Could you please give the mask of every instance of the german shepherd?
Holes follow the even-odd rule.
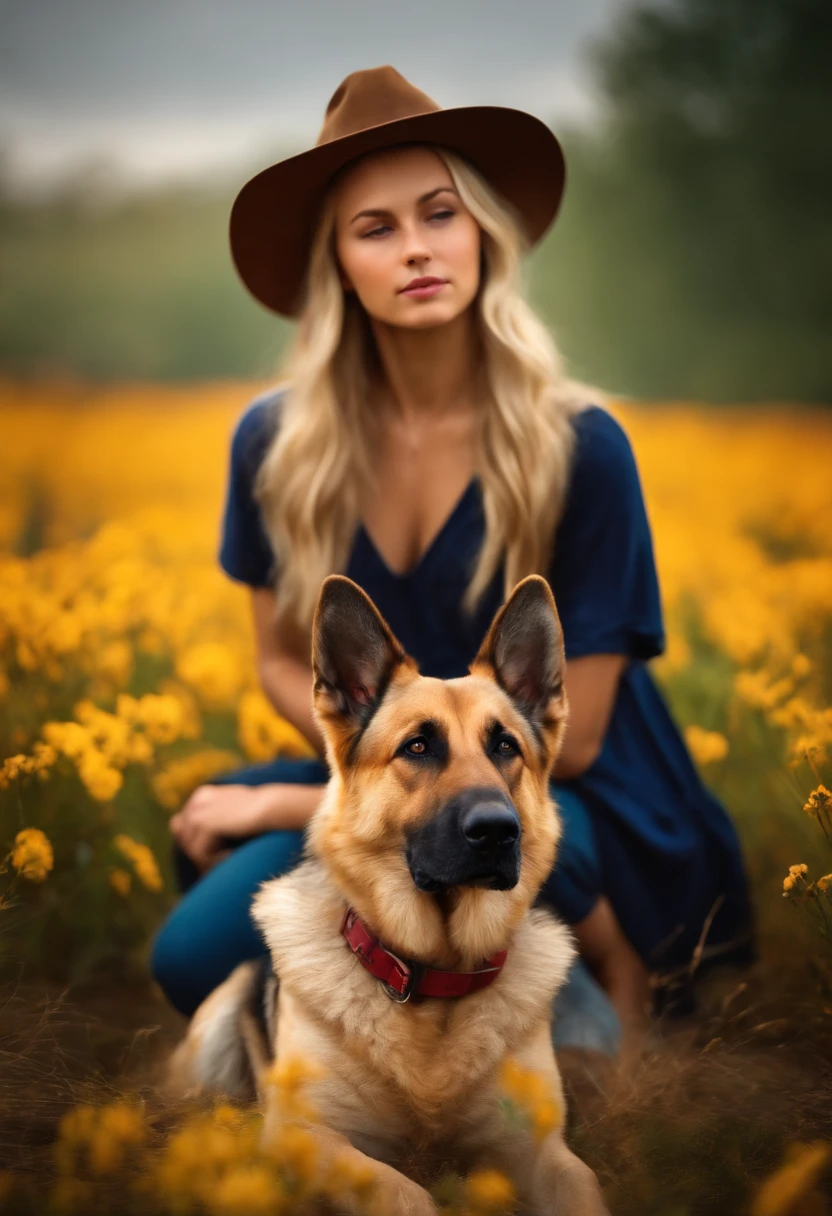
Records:
[[[551,589],[535,574],[520,582],[494,619],[467,676],[445,681],[421,675],[365,592],[344,576],[332,575],[323,582],[312,631],[313,697],[332,777],[308,828],[304,859],[293,872],[260,885],[251,912],[270,949],[272,975],[245,962],[201,1004],[171,1062],[170,1081],[179,1088],[261,1096],[266,1136],[278,1135],[281,1115],[263,1076],[271,1061],[295,1058],[323,1067],[306,1089],[319,1120],[308,1124],[324,1156],[335,1151],[372,1170],[378,1211],[427,1216],[437,1210],[426,1188],[448,1167],[463,1175],[483,1165],[504,1171],[514,1183],[521,1211],[541,1216],[603,1216],[607,1211],[594,1173],[565,1146],[561,1124],[540,1139],[506,1109],[500,1085],[500,1069],[509,1058],[541,1079],[561,1112],[564,1093],[552,1046],[550,1022],[553,999],[576,953],[568,929],[534,901],[553,864],[560,827],[547,782],[562,743],[567,714],[562,633]],[[429,973],[452,986],[477,975],[467,996],[420,996],[420,979]],[[368,965],[381,957],[393,967],[383,980]],[[347,930],[357,923],[365,937],[357,949]]]

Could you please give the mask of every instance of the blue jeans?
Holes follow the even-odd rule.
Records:
[[[154,977],[174,1006],[189,1017],[203,1000],[241,962],[265,953],[265,944],[249,915],[250,902],[261,883],[290,871],[302,857],[303,833],[288,831],[269,831],[243,841],[229,840],[232,853],[202,876],[180,848],[174,847],[175,870],[183,896],[158,931],[153,942],[151,965]],[[564,827],[555,867],[541,889],[541,898],[552,905],[566,923],[575,924],[588,913],[602,891],[600,867],[589,816],[580,798],[567,783],[552,783],[552,790]],[[578,1045],[614,1055],[621,1030],[609,999],[579,960],[555,1003],[555,1046]],[[295,784],[324,784],[328,778],[328,767],[319,759],[281,760],[254,766],[218,777],[214,783],[258,785],[276,782]]]

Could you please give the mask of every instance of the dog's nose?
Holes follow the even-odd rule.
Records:
[[[486,850],[508,847],[516,843],[520,834],[520,825],[516,812],[500,803],[487,803],[476,805],[466,812],[461,821],[461,830],[464,837],[473,849]]]

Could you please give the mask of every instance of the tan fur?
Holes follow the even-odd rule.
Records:
[[[279,985],[274,1053],[278,1059],[298,1058],[322,1066],[323,1074],[306,1087],[320,1122],[312,1125],[323,1152],[342,1151],[371,1166],[384,1213],[436,1213],[426,1188],[445,1167],[465,1173],[478,1166],[501,1167],[514,1181],[523,1211],[540,1216],[602,1216],[606,1210],[594,1174],[568,1150],[559,1129],[537,1144],[529,1133],[506,1121],[499,1082],[500,1067],[509,1056],[545,1078],[562,1108],[563,1092],[549,1032],[552,1003],[575,954],[570,933],[553,916],[531,905],[552,864],[560,829],[546,783],[565,730],[566,705],[561,683],[562,642],[549,586],[533,576],[521,583],[498,615],[467,677],[443,682],[421,676],[380,619],[365,618],[372,636],[369,665],[351,672],[342,687],[373,695],[372,679],[388,682],[368,724],[345,701],[326,648],[341,645],[323,609],[312,662],[316,671],[315,708],[327,741],[332,780],[309,827],[305,860],[292,873],[262,884],[251,911],[267,943]],[[519,882],[509,891],[461,885],[436,896],[416,888],[404,855],[404,832],[434,815],[458,791],[481,786],[504,789],[519,815],[522,832]],[[349,904],[393,952],[444,969],[472,970],[497,949],[508,948],[506,964],[492,985],[464,998],[395,1003],[348,949],[339,930]],[[199,1008],[175,1059],[178,1079],[206,1089],[241,1083],[236,1042],[253,1041],[251,1072],[264,1067],[250,1020],[233,1031],[233,1003],[243,1012],[251,992],[251,972],[243,964]],[[399,758],[395,748],[427,719],[440,721],[449,744],[443,766],[415,765]],[[537,715],[522,711],[526,686],[540,674],[524,649],[527,629],[542,642],[546,693]],[[484,730],[494,718],[520,741],[523,756],[498,762],[483,749]],[[266,1096],[265,1135],[279,1134],[281,1117],[272,1089]],[[374,608],[362,592],[330,587],[359,613]]]

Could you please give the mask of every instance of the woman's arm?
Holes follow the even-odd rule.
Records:
[[[596,654],[577,658],[567,663],[564,682],[569,706],[568,724],[562,750],[550,774],[556,780],[569,780],[579,776],[590,767],[600,752],[612,712],[620,677],[628,661],[628,656],[613,654]]]
[[[298,634],[291,634],[285,627],[279,630],[274,620],[275,596],[270,588],[252,588],[252,603],[259,679],[265,693],[279,714],[296,727],[322,757],[325,753],[324,741],[313,715],[312,704],[312,688],[313,680],[310,655],[304,653],[306,640]]]

